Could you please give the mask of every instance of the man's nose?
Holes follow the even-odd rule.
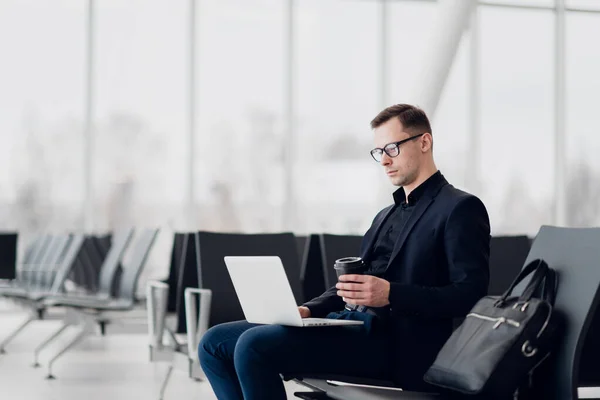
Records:
[[[391,157],[388,156],[387,153],[383,152],[381,158],[380,164],[383,166],[386,166],[392,163]]]

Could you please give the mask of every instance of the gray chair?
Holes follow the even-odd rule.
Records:
[[[4,353],[6,345],[11,341],[33,321],[42,319],[44,317],[45,307],[40,307],[39,302],[47,296],[56,295],[63,289],[64,284],[71,269],[75,263],[77,256],[80,252],[84,238],[82,234],[65,238],[68,240],[59,240],[58,246],[60,251],[51,251],[52,259],[48,258],[49,264],[40,265],[36,274],[26,275],[31,280],[28,282],[19,282],[22,284],[0,289],[0,296],[16,301],[30,309],[30,312],[24,321],[11,332],[0,344],[0,353]]]
[[[42,235],[34,240],[26,250],[25,256],[22,261],[17,267],[16,279],[12,281],[9,285],[1,285],[0,290],[8,287],[26,289],[33,289],[39,277],[38,272],[56,263],[65,247],[68,243],[69,235]]]
[[[200,288],[212,290],[212,305],[209,326],[213,326],[221,323],[245,319],[235,291],[224,262],[224,256],[279,256],[282,260],[291,288],[296,300],[297,304],[301,304],[303,300],[300,282],[300,269],[296,243],[293,233],[261,234],[243,234],[199,232],[197,236],[198,262],[200,274]]]
[[[198,288],[198,270],[195,246],[194,233],[177,233],[174,235],[169,272],[169,278],[165,281],[151,281],[147,283],[147,302],[148,322],[150,341],[149,347],[150,361],[158,361],[171,360],[173,352],[179,351],[181,347],[185,347],[185,341],[181,335],[186,334],[187,330],[185,308],[185,297],[184,292],[186,288]],[[163,343],[163,337],[166,332],[169,343]],[[166,322],[168,314],[172,316],[170,325]]]
[[[84,338],[93,332],[95,327],[99,325],[102,327],[118,318],[117,313],[129,311],[133,309],[136,300],[135,296],[138,281],[158,232],[158,229],[145,229],[135,238],[135,242],[131,251],[131,257],[128,263],[123,262],[115,297],[110,292],[107,294],[105,290],[95,295],[74,297],[70,296],[55,296],[44,299],[44,306],[61,307],[67,308],[70,312],[67,316],[62,327],[43,342],[36,350],[36,365],[37,363],[37,356],[42,349],[53,340],[67,327],[73,325],[82,325],[81,331],[65,347],[52,357],[48,364],[48,379],[54,379],[52,368],[54,362]]]
[[[27,302],[32,310],[25,320],[0,343],[0,353],[3,353],[6,345],[11,341],[27,326],[34,321],[42,319],[48,307],[43,301],[52,297],[59,298],[69,296],[72,298],[76,296],[72,294],[61,294],[64,282],[71,270],[74,263],[71,259],[76,258],[81,237],[78,235],[74,238],[73,245],[65,255],[64,263],[55,277],[56,285],[40,291],[31,291],[20,288],[14,288],[9,292],[14,298],[18,297],[23,301]],[[112,288],[117,269],[119,268],[119,263],[133,233],[133,229],[128,229],[119,232],[115,235],[115,239],[110,251],[103,264],[101,279],[105,287],[98,293],[104,296],[108,296]],[[58,336],[67,327],[62,327],[52,337]],[[34,366],[38,366],[37,359],[38,350],[36,348]],[[2,289],[0,293],[9,293],[8,289]],[[79,251],[80,256],[85,253]]]
[[[47,264],[41,265],[36,274],[29,276],[32,278],[26,286],[0,289],[0,296],[34,302],[41,300],[45,296],[55,295],[61,292],[70,272],[76,263],[77,258],[81,251],[85,238],[83,234],[78,234],[59,241],[60,252],[53,253],[54,258]]]
[[[197,354],[197,349],[202,336],[209,327],[220,323],[243,319],[243,313],[224,262],[224,256],[256,256],[275,255],[281,258],[297,302],[300,304],[302,300],[299,260],[297,252],[298,242],[292,233],[268,234],[244,234],[197,232],[182,251],[180,278],[176,296],[178,299],[183,293],[185,304],[186,338],[180,338],[165,328],[164,317],[167,308],[168,292],[171,288],[163,283],[154,282],[148,286],[149,308],[151,346],[161,351],[151,351],[152,356],[173,361],[161,388],[160,398],[162,398],[174,367],[186,370],[189,376],[195,379],[203,379],[204,375],[199,365]],[[170,344],[163,345],[163,335],[165,331]],[[188,287],[189,283],[196,283],[200,288]]]
[[[7,233],[0,233],[0,281],[5,280],[10,281],[16,279],[17,246],[18,240],[18,233]]]
[[[17,285],[27,282],[31,275],[33,266],[40,264],[43,260],[52,242],[53,236],[48,234],[38,236],[34,239],[30,247],[26,250],[24,258],[17,268]]]
[[[198,288],[199,284],[197,246],[196,234],[176,234],[174,238],[169,278],[168,283],[157,281],[149,282],[147,286],[147,299],[148,323],[150,342],[150,362],[165,361],[171,362],[160,389],[160,399],[162,399],[172,373],[174,369],[184,370],[191,379],[202,380],[204,376],[197,359],[197,347],[201,337],[208,328],[208,321],[210,313],[212,294],[211,290]],[[170,301],[175,312],[174,327],[170,327],[166,320]]]
[[[31,272],[31,276],[29,280],[29,290],[34,291],[41,291],[45,290],[52,285],[52,277],[55,272],[58,265],[62,262],[65,252],[69,251],[70,243],[72,238],[71,235],[64,234],[54,236],[50,246],[40,264],[32,266]]]
[[[559,283],[555,306],[555,311],[564,323],[562,338],[553,355],[542,367],[546,369],[544,378],[536,384],[536,398],[551,400],[573,400],[578,398],[579,379],[583,345],[600,299],[600,245],[600,228],[563,228],[543,226],[534,241],[525,264],[537,258],[543,258],[557,273]],[[379,400],[396,399],[436,399],[447,398],[440,395],[409,392],[399,392],[385,389],[359,388],[332,385],[323,380],[313,379],[306,379],[303,383],[317,392],[315,396],[323,398],[354,400],[353,399]],[[308,393],[301,396],[312,396]],[[521,288],[527,283],[523,282]]]
[[[107,256],[112,246],[112,234],[94,235],[87,236],[81,253],[76,265],[72,270],[70,274],[69,279],[77,290],[87,293],[94,293],[99,290],[101,273],[103,263]]]

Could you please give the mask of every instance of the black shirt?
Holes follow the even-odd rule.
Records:
[[[374,245],[370,260],[368,273],[380,276],[387,266],[394,248],[395,243],[419,200],[427,188],[441,177],[440,171],[438,171],[416,188],[408,195],[408,203],[403,186],[393,193],[394,203],[394,207],[386,220],[383,224]]]

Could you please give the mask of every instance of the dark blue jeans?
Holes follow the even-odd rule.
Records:
[[[389,380],[391,375],[389,353],[388,335],[374,330],[369,333],[361,326],[300,328],[275,325],[261,325],[251,324],[245,321],[239,321],[214,326],[204,335],[199,346],[199,357],[201,365],[216,395],[219,400],[286,400],[286,395],[280,373],[328,373]]]

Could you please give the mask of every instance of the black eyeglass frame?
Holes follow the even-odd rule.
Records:
[[[397,157],[400,153],[399,146],[404,143],[415,139],[420,137],[425,134],[425,132],[420,134],[407,138],[397,142],[392,142],[387,144],[382,148],[375,148],[370,151],[372,157],[377,163],[381,162],[381,158],[384,152],[391,158]],[[392,155],[389,152],[389,150],[393,149],[394,147],[398,154]],[[376,157],[377,154],[380,157],[379,160]]]

